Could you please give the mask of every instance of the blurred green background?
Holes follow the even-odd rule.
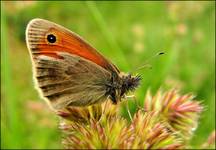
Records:
[[[45,102],[39,98],[38,94],[34,87],[32,79],[32,68],[28,52],[25,41],[25,29],[28,22],[34,18],[43,18],[60,24],[79,34],[88,41],[115,64],[124,72],[129,72],[142,64],[153,55],[163,50],[166,54],[151,61],[152,69],[145,69],[134,72],[142,75],[143,79],[141,85],[135,94],[140,103],[142,103],[147,89],[150,88],[154,94],[160,87],[165,90],[175,87],[181,89],[182,93],[192,92],[197,95],[196,99],[202,101],[205,106],[205,110],[201,116],[199,125],[193,138],[191,144],[197,146],[204,142],[215,127],[215,2],[125,2],[44,2],[19,1],[15,2],[1,2],[1,148],[61,148],[61,134],[58,129],[58,119],[49,109]],[[130,110],[134,110],[134,102],[130,102]]]

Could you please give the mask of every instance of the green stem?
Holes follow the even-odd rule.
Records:
[[[91,1],[87,1],[86,3],[89,10],[93,17],[94,17],[95,21],[101,30],[103,34],[111,49],[110,52],[116,56],[120,56],[118,58],[118,64],[120,68],[129,70],[129,66],[127,61],[121,49],[114,38],[112,34],[108,29],[107,25],[102,15],[96,5],[95,2]]]

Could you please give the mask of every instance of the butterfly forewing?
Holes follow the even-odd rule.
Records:
[[[119,70],[109,61],[105,58],[94,48],[79,36],[76,33],[72,32],[61,26],[49,21],[41,19],[34,19],[27,25],[26,36],[28,48],[32,50],[31,51],[33,54],[38,55],[43,54],[58,58],[58,57],[55,52],[61,51],[66,52],[77,55],[91,61],[112,72],[119,72]],[[54,35],[56,41],[53,43],[48,42],[47,39],[50,35]]]

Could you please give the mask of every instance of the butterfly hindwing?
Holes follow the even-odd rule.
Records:
[[[78,106],[84,106],[104,101],[106,98],[106,83],[110,77],[110,73],[101,67],[85,59],[78,56],[63,52],[58,52],[58,54],[62,59],[42,55],[38,56],[35,60],[35,69],[36,67],[35,73],[36,81],[40,90],[42,94],[49,102],[53,108],[58,109],[63,108],[69,105]]]

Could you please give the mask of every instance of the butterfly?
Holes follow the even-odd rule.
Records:
[[[119,103],[126,95],[129,91],[133,91],[139,85],[141,78],[139,75],[133,76],[130,74],[126,74],[122,72],[113,64],[77,34],[61,26],[49,21],[42,19],[33,19],[28,24],[26,30],[26,41],[31,57],[33,68],[33,74],[36,86],[42,96],[54,110],[65,108],[68,106],[87,106],[100,103],[110,99],[115,104]]]

